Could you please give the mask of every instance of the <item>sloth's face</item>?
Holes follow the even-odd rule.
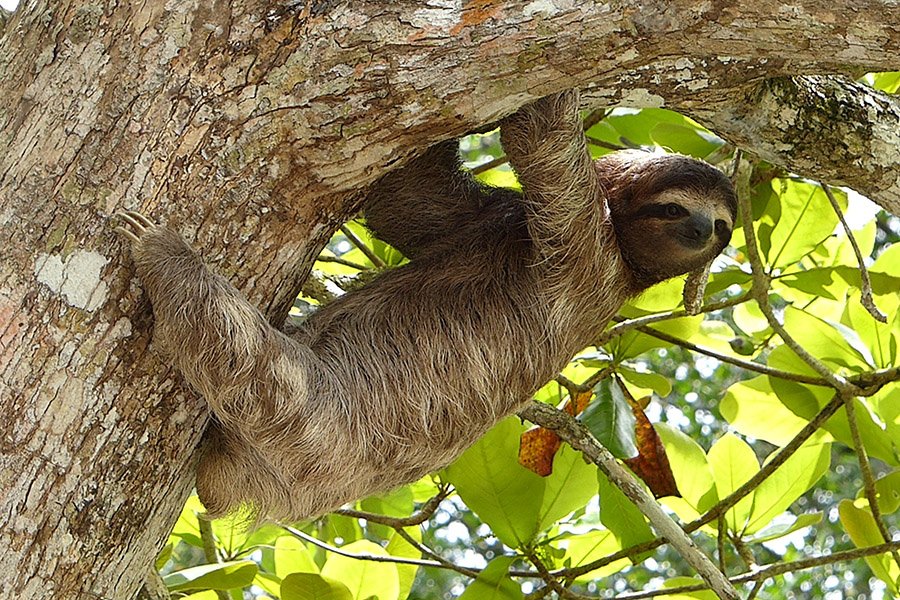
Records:
[[[628,152],[611,161],[605,184],[612,218],[621,252],[640,285],[647,286],[702,267],[723,250],[730,240],[736,212],[736,201],[733,189],[728,179],[712,166],[697,160],[677,155],[662,155]]]

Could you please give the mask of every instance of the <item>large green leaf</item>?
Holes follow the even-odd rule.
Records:
[[[522,600],[523,594],[518,584],[506,575],[515,557],[502,556],[493,559],[474,581],[470,584],[459,598],[459,600]]]
[[[295,573],[284,578],[280,590],[281,600],[353,600],[353,596],[347,586],[339,581],[331,580],[320,575],[312,573]]]
[[[854,544],[860,548],[878,545],[884,542],[867,502],[863,500],[851,501],[846,499],[841,501],[838,508],[841,521]],[[900,578],[900,568],[890,555],[886,553],[878,556],[866,557],[866,561],[874,574],[886,584],[891,592],[895,594],[900,593],[898,582]]]
[[[326,579],[342,582],[349,589],[352,600],[364,600],[373,596],[381,600],[397,600],[399,596],[399,577],[396,565],[388,562],[374,562],[336,554],[331,554],[322,569],[321,576]],[[368,540],[358,540],[341,548],[349,554],[370,555],[387,557],[388,553],[380,546]]]
[[[615,536],[623,548],[652,539],[653,535],[644,516],[633,502],[626,497],[616,486],[612,484],[602,472],[598,471],[597,476],[600,495],[600,520]]]
[[[518,462],[518,450],[519,438],[525,427],[513,416],[500,422],[445,470],[444,479],[453,484],[462,499],[492,530],[495,535],[506,545],[514,548],[530,542],[536,533],[543,503],[544,479],[521,466]]]
[[[596,397],[581,414],[579,418],[599,442],[618,458],[625,459],[637,456],[638,452],[635,441],[635,418],[631,408],[618,385],[607,381],[598,386]]]
[[[166,587],[171,591],[204,590],[225,590],[245,587],[253,581],[258,569],[257,565],[251,561],[236,561],[203,565],[189,568],[174,572],[163,577]]]
[[[722,415],[734,429],[747,436],[764,440],[779,446],[786,444],[807,424],[808,420],[797,416],[779,398],[773,390],[767,376],[759,376],[752,379],[738,382],[730,386],[719,406]]]
[[[783,267],[796,262],[802,257],[808,254],[832,234],[838,222],[837,217],[821,187],[808,182],[791,179],[777,179],[772,181],[772,186],[777,195],[781,213],[769,236],[771,247],[766,254],[768,264],[774,267]],[[846,194],[835,189],[835,194],[846,207]]]
[[[665,423],[656,423],[654,427],[662,440],[679,490],[683,498],[694,510],[698,515],[706,511],[718,501],[718,497],[711,469],[706,454],[700,445],[681,431]],[[696,514],[690,517],[695,518]]]
[[[274,550],[274,569],[277,576],[283,579],[292,573],[302,572],[307,573],[318,573],[319,569],[305,543],[293,535],[282,535],[275,541]]]
[[[554,457],[552,474],[544,479],[545,483],[539,515],[538,530],[545,530],[557,521],[576,510],[584,507],[591,498],[597,494],[596,481],[596,466],[586,463],[581,453],[564,444]]]
[[[790,457],[758,486],[752,494],[753,506],[744,533],[753,534],[768,526],[773,519],[788,509],[790,505],[815,484],[830,467],[830,454],[831,444],[823,441],[823,437],[820,433],[809,439]],[[771,454],[767,462],[776,455],[777,451]]]
[[[853,331],[836,323],[828,323],[805,311],[790,306],[785,308],[784,325],[789,334],[808,352],[820,360],[836,367],[844,367],[859,372],[870,370],[872,366],[872,357],[868,350]]]
[[[750,446],[732,434],[728,433],[721,437],[712,447],[707,456],[716,486],[717,494],[720,499],[724,499],[757,473],[760,467],[756,457]],[[726,513],[726,521],[729,528],[732,532],[739,534],[743,531],[752,509],[752,497],[745,497]]]

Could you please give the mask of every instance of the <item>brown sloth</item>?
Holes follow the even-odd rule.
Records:
[[[197,469],[197,491],[211,515],[223,515],[243,506],[264,517],[295,520],[319,515],[344,503],[406,483],[448,464],[501,418],[514,412],[578,351],[592,343],[624,302],[657,282],[700,268],[714,258],[730,240],[737,203],[729,180],[713,167],[688,157],[627,151],[591,160],[580,125],[577,92],[571,91],[537,100],[501,122],[501,140],[524,192],[482,186],[461,170],[455,142],[439,144],[400,170],[388,174],[373,187],[365,204],[366,221],[376,235],[403,251],[412,260],[323,307],[289,336],[276,329],[223,278],[211,272],[179,235],[134,212],[123,213],[121,230],[131,241],[136,270],[153,305],[156,340],[190,385],[204,396],[215,417]]]

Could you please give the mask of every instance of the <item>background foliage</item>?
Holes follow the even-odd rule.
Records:
[[[698,584],[681,557],[664,545],[646,549],[655,537],[641,512],[593,466],[564,444],[554,458],[552,474],[544,479],[518,464],[519,436],[530,427],[513,416],[504,420],[446,470],[384,496],[359,501],[354,507],[292,528],[268,525],[247,533],[240,522],[205,522],[197,497],[190,498],[157,565],[173,595],[194,598],[362,599],[543,597],[553,585],[564,586],[568,595],[645,597],[642,591]],[[852,416],[842,406],[778,468],[721,517],[693,531],[692,539],[732,577],[768,564],[784,567],[776,577],[751,579],[746,588],[755,597],[880,598],[900,595],[900,558],[896,541],[892,553],[838,553],[881,544],[897,534],[900,499],[900,385],[896,384],[900,330],[900,253],[898,220],[850,191],[833,190],[868,266],[875,303],[889,319],[878,323],[860,303],[862,280],[851,242],[821,185],[745,155],[740,162],[739,192],[751,200],[758,242],[771,286],[766,300],[793,339],[832,373],[863,385],[876,373],[883,380],[852,402]],[[658,285],[621,310],[621,324],[573,360],[558,379],[541,388],[535,398],[555,405],[585,390],[596,395],[584,420],[611,450],[626,454],[634,432],[619,386],[641,401],[664,443],[682,498],[666,497],[660,502],[685,523],[697,519],[753,476],[832,401],[836,391],[778,334],[752,297],[752,279],[742,223],[714,268],[702,316],[687,317],[681,309],[681,279]],[[596,156],[623,147],[663,148],[705,159],[732,173],[736,149],[689,119],[663,109],[618,110],[587,116],[587,135]],[[405,260],[397,251],[370,236],[362,225],[353,221],[337,232],[323,254],[296,314]],[[465,159],[486,183],[516,186],[514,175],[503,163],[496,133],[465,138],[460,145]],[[900,73],[866,75],[865,82],[894,94],[900,85]],[[711,591],[672,592],[670,598],[713,598]],[[879,510],[874,515],[868,501],[877,493]]]

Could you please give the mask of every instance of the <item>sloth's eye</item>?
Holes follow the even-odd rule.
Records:
[[[728,226],[724,220],[719,219],[715,221],[715,229],[718,234],[723,234],[728,232]]]
[[[670,203],[665,206],[665,212],[666,216],[671,217],[677,217],[682,216],[682,211],[683,211],[682,207],[674,203]]]

